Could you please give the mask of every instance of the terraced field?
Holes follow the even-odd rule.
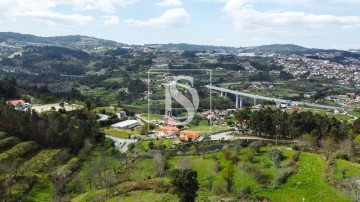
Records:
[[[54,188],[51,173],[60,166],[64,170],[68,169],[69,170],[73,168],[73,163],[69,149],[54,149],[44,148],[32,141],[22,141],[19,139],[10,135],[0,132],[0,174],[7,184],[5,195],[2,195],[0,201],[10,199],[17,201],[52,201],[54,196]]]

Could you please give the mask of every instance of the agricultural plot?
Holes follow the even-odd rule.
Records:
[[[116,90],[112,90],[106,89],[103,87],[93,88],[95,89],[90,88],[86,86],[82,86],[77,89],[82,93],[80,94],[82,94],[88,97],[94,97],[104,101],[108,103],[116,103],[116,96],[118,91]]]
[[[24,163],[23,167],[27,169],[26,170],[37,173],[49,171],[51,168],[55,168],[55,166],[69,159],[70,155],[68,150],[54,149],[44,149],[39,152],[32,158],[28,161]]]
[[[14,146],[10,149],[0,154],[0,162],[7,161],[14,159],[18,157],[22,157],[22,156],[31,152],[35,152],[36,151],[40,148],[39,145],[32,141],[27,141],[29,142],[22,142]]]
[[[6,137],[8,138],[0,139],[0,152],[4,151],[10,148],[20,142],[20,140],[18,138],[14,137]]]

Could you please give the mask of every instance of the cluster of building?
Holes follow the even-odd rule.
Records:
[[[177,145],[181,143],[182,142],[194,142],[201,141],[204,139],[203,138],[200,134],[200,132],[187,130],[182,131],[180,128],[182,128],[180,123],[170,119],[164,119],[161,123],[160,127],[155,129],[152,134],[148,135],[150,139],[174,139],[173,144],[173,145]],[[118,128],[131,129],[141,125],[140,121],[138,120],[125,120],[111,125],[111,127]],[[104,117],[99,115],[100,116],[100,118]]]
[[[327,99],[337,103],[343,105],[354,103],[359,103],[360,101],[360,96],[358,96],[354,93],[348,93],[345,95],[336,95],[328,96]]]
[[[214,109],[216,110],[208,110],[201,113],[201,116],[206,119],[209,120],[219,120],[219,119],[223,120],[227,118],[230,114],[230,111],[228,110],[220,110]]]
[[[32,104],[29,103],[23,100],[11,100],[7,102],[9,105],[13,105],[14,106],[16,110],[22,111],[26,111],[27,109],[32,107]]]
[[[360,59],[350,58],[346,59],[343,64],[337,63],[339,62],[334,62],[333,58],[340,56],[336,54],[318,53],[313,55],[278,55],[275,57],[275,61],[278,65],[285,66],[284,71],[291,73],[295,77],[299,77],[305,75],[308,77],[306,78],[322,77],[328,79],[335,79],[339,81],[339,84],[346,85],[354,82],[358,83],[360,80]]]

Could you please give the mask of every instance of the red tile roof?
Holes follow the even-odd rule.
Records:
[[[23,104],[26,102],[23,100],[12,100],[7,102],[9,103],[7,104],[15,105],[19,104]]]
[[[156,131],[162,132],[168,134],[176,132],[180,130],[181,129],[176,128],[178,127],[167,126],[165,127],[156,129]]]
[[[173,120],[167,119],[166,119],[162,122],[165,122],[163,123],[171,126],[175,126],[180,124],[179,123]]]
[[[196,140],[200,135],[200,133],[195,131],[182,131],[180,134],[179,140],[180,139],[182,141],[189,141],[190,137],[192,141]]]

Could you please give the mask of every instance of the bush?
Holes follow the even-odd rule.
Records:
[[[218,184],[214,186],[213,191],[214,194],[219,196],[224,194],[227,193],[225,188],[226,186],[222,184]]]
[[[250,142],[249,146],[254,152],[259,153],[261,149],[264,145],[265,144],[261,141],[256,141],[251,143]]]
[[[349,156],[342,151],[337,151],[336,154],[336,158],[338,159],[349,160]]]
[[[248,153],[246,157],[246,159],[247,161],[252,163],[253,161],[254,163],[254,153],[255,152],[252,151],[248,152]]]
[[[300,150],[300,146],[296,144],[294,145],[292,145],[292,149],[296,151],[299,151]]]
[[[241,190],[237,192],[236,197],[237,200],[242,199],[246,199],[251,195],[252,191],[251,187],[250,186],[246,186],[246,187],[241,188]]]
[[[269,152],[269,157],[277,167],[280,167],[281,160],[282,160],[284,156],[283,157],[283,152],[281,150],[277,149],[273,149],[273,150]]]
[[[150,148],[151,150],[154,149],[154,141],[153,143],[152,141],[148,143],[149,150]]]
[[[249,145],[249,141],[247,140],[240,140],[239,143],[242,148],[248,147]]]
[[[274,177],[273,187],[276,188],[281,184],[282,184],[286,183],[288,178],[292,175],[296,173],[297,169],[298,168],[292,167],[285,169],[284,168],[280,170],[279,175],[278,173],[277,177]]]
[[[109,149],[115,147],[115,143],[112,139],[108,138],[105,138],[105,141],[103,142],[103,146],[105,149]]]
[[[128,151],[130,151],[130,152],[134,150],[135,146],[136,146],[135,143],[131,143],[129,144],[128,145]]]
[[[344,169],[343,167],[341,171],[342,175],[342,178],[346,178],[346,173],[348,170],[347,166],[346,168],[345,166]]]
[[[225,150],[223,150],[223,154],[225,159],[230,160],[231,160],[231,158],[233,155],[231,151],[227,149]]]
[[[245,165],[244,167],[246,171],[247,172],[251,174],[259,184],[266,184],[268,183],[268,179],[267,175],[266,175],[260,171],[257,167]]]
[[[216,164],[216,172],[219,173],[222,169],[222,167],[219,161],[217,161]]]
[[[292,161],[294,162],[298,162],[300,158],[301,152],[300,151],[296,151],[292,156]]]

